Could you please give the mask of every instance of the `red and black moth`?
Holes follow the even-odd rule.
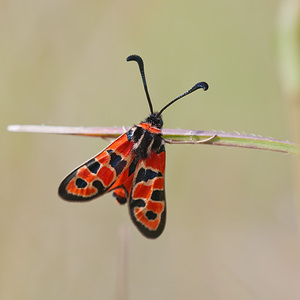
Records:
[[[123,134],[98,154],[74,170],[61,182],[58,192],[59,196],[66,200],[78,202],[91,200],[113,190],[113,195],[120,204],[124,204],[127,202],[131,219],[141,233],[148,238],[156,238],[163,232],[166,221],[166,205],[164,175],[165,173],[165,141],[162,135],[162,112],[173,103],[178,100],[200,88],[207,90],[209,85],[205,82],[200,82],[195,85],[189,90],[172,101],[165,106],[158,112],[154,113],[147,86],[145,77],[143,60],[137,55],[132,55],[127,58],[127,61],[136,61],[138,64],[151,114],[144,121],[130,128],[127,132]]]

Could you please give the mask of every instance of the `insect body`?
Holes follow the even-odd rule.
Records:
[[[162,136],[162,129],[163,123],[161,115],[166,108],[176,101],[190,93],[200,88],[204,90],[208,89],[207,83],[203,82],[198,83],[185,93],[173,100],[158,112],[154,112],[148,91],[144,71],[143,61],[138,55],[132,55],[127,58],[127,61],[135,61],[138,63],[151,113],[148,118],[132,128],[123,134],[97,155],[71,172],[60,184],[58,192],[63,199],[70,201],[88,201],[100,196],[108,192],[113,191],[113,195],[120,204],[128,203],[129,213],[133,222],[144,236],[148,238],[156,238],[161,234],[164,229],[166,220],[166,204],[164,183],[165,163],[165,142]]]

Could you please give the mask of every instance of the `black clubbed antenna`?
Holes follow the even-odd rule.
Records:
[[[151,102],[150,97],[147,86],[144,70],[144,65],[143,61],[141,57],[137,55],[129,55],[126,60],[129,61],[136,61],[138,64],[140,71],[144,87],[144,88],[146,95],[150,110],[151,114],[153,114],[153,107]]]
[[[171,105],[178,100],[191,93],[201,88],[205,91],[209,88],[208,84],[205,82],[200,82],[196,84],[191,88],[191,89],[179,96],[173,100],[161,109],[157,115],[157,117],[159,117],[165,109],[169,107]]]

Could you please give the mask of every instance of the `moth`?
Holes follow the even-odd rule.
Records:
[[[62,180],[58,190],[59,196],[66,200],[78,202],[88,201],[112,191],[114,196],[119,204],[123,204],[127,203],[131,219],[137,228],[145,237],[153,239],[161,235],[165,227],[166,219],[165,174],[165,162],[166,158],[165,143],[162,132],[163,123],[162,116],[163,111],[178,100],[198,89],[208,90],[208,84],[205,82],[199,82],[186,92],[173,100],[166,105],[158,112],[154,112],[147,85],[144,69],[144,64],[142,58],[137,55],[130,55],[126,61],[134,61],[138,64],[146,96],[150,110],[150,115],[143,121],[132,127],[109,145],[103,150],[92,158],[78,167]]]

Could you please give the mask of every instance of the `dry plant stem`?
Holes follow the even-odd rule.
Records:
[[[271,138],[266,138],[255,135],[248,135],[236,133],[231,133],[212,131],[186,130],[180,129],[163,129],[163,134],[167,142],[179,144],[207,144],[221,146],[237,147],[255,149],[274,151],[292,154],[299,154],[300,150],[299,145],[286,141],[282,141]],[[20,132],[43,133],[74,135],[96,137],[100,137],[106,139],[114,139],[128,130],[131,127],[68,127],[54,126],[32,125],[12,125],[8,126],[8,131]]]
[[[127,300],[128,298],[128,267],[129,245],[130,233],[129,228],[125,225],[121,225],[120,229],[119,230],[119,255],[118,268],[117,293],[117,300]]]

